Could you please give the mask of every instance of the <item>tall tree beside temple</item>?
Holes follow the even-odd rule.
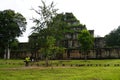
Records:
[[[46,62],[46,66],[48,66],[48,61],[50,57],[54,55],[55,51],[53,54],[52,51],[54,50],[58,50],[63,48],[57,46],[56,43],[56,38],[57,40],[60,39],[60,36],[55,34],[62,34],[60,33],[62,28],[57,27],[60,25],[62,25],[62,23],[60,23],[61,19],[60,21],[61,17],[59,15],[59,18],[56,18],[57,12],[58,9],[53,8],[55,7],[55,6],[53,2],[49,5],[46,5],[44,1],[42,1],[42,4],[44,5],[40,6],[39,5],[39,10],[32,9],[39,15],[39,16],[38,20],[37,18],[33,18],[33,22],[37,24],[32,28],[34,33],[37,33],[37,38],[36,40],[38,41],[36,41],[39,45],[39,52],[41,52],[44,57]],[[50,42],[51,41],[53,42]],[[58,48],[55,48],[56,47]]]
[[[23,33],[24,32],[26,31],[26,24],[27,24],[26,20],[22,14],[18,13],[16,13],[12,10],[3,10],[5,11],[0,11],[0,47],[4,49],[1,49],[6,51],[5,56],[5,58],[8,58],[9,60],[10,56],[10,52],[9,47],[10,49],[10,43],[13,42],[14,42],[15,38],[21,36]],[[7,53],[9,54],[6,54]]]
[[[80,50],[84,53],[84,57],[86,61],[87,59],[87,55],[89,51],[93,48],[94,42],[94,37],[90,34],[88,30],[84,29],[85,30],[82,30],[80,34],[78,36],[78,40],[80,44]]]

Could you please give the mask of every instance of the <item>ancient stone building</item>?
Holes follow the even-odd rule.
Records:
[[[75,17],[72,13],[65,13],[64,16],[64,21],[70,26],[66,29],[69,29],[63,34],[65,34],[64,37],[65,38],[61,41],[63,46],[66,48],[66,51],[60,59],[82,59],[84,58],[84,54],[83,53],[79,51],[80,47],[80,45],[78,41],[78,34],[80,34],[80,31],[86,28],[86,26],[81,24],[80,23]],[[97,59],[112,58],[120,58],[120,49],[119,47],[113,48],[109,48],[105,46],[105,42],[104,37],[95,37],[94,46],[95,47],[91,50],[89,52],[87,56],[88,59]],[[32,39],[29,40],[33,40],[33,43],[32,44],[26,43],[19,43],[18,50],[13,50],[12,53],[11,57],[19,57],[19,58],[23,57],[27,55],[31,55],[38,58],[42,56],[38,54],[37,53],[38,44],[34,43],[37,41],[34,41],[38,38],[37,37],[33,35],[33,36],[28,37]],[[89,30],[90,34],[94,36],[94,30]]]
[[[75,17],[72,13],[66,13],[65,16],[65,20],[68,25],[69,23],[69,27],[68,30],[70,31],[66,32],[65,31],[65,35],[63,41],[62,41],[65,48],[66,48],[66,52],[63,57],[65,59],[79,59],[81,55],[79,51],[80,47],[80,45],[78,41],[78,36],[81,32],[81,30],[86,29],[86,26],[81,24],[80,23]],[[89,30],[90,34],[94,36],[94,30]]]

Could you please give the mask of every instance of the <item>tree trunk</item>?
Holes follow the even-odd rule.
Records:
[[[46,66],[47,68],[48,66],[48,58],[47,56],[45,60]]]
[[[7,59],[10,59],[10,49],[8,47],[7,54]]]
[[[10,52],[9,43],[5,49],[4,58],[5,59],[10,59]]]
[[[85,53],[85,61],[87,61],[87,55]]]
[[[84,58],[86,62],[87,60],[87,52],[84,51]]]
[[[111,53],[110,48],[109,50],[108,48],[109,58],[111,58]]]
[[[6,59],[6,48],[4,54],[4,59]]]

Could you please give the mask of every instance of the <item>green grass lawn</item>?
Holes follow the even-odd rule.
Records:
[[[120,64],[120,60],[89,60],[85,62],[84,60],[57,60],[51,62],[54,64],[53,68],[51,67],[37,66],[33,66],[25,67],[24,64],[23,60],[0,60],[0,80],[120,80],[120,66],[114,66],[114,64]],[[106,64],[110,64],[110,66],[79,66],[75,66],[77,64],[86,64],[84,65],[91,64],[102,64],[102,65]],[[43,61],[39,61],[34,64],[42,64],[45,62]],[[55,66],[55,64],[59,64],[59,66]],[[67,66],[62,66],[60,65],[64,64]],[[74,66],[70,66],[71,64],[74,65]]]

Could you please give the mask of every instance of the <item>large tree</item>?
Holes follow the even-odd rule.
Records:
[[[3,50],[5,49],[6,50],[5,57],[9,59],[10,57],[9,47],[10,49],[10,43],[14,41],[16,37],[18,37],[22,35],[23,33],[23,31],[24,33],[26,29],[26,25],[27,23],[25,17],[21,14],[20,13],[16,13],[15,11],[9,9],[9,10],[0,11],[0,36],[1,34],[0,39],[1,37],[0,44],[1,44],[0,47],[3,47],[2,51]],[[6,54],[7,53],[9,54]]]
[[[111,47],[119,47],[120,45],[120,26],[116,29],[112,30],[109,34],[105,36],[106,46]]]
[[[92,49],[94,44],[94,37],[90,34],[88,30],[84,29],[85,30],[82,30],[80,34],[78,36],[78,40],[80,44],[80,49],[84,54],[85,61],[87,59],[87,55],[90,49]]]
[[[33,18],[33,22],[36,23],[35,27],[31,28],[33,29],[33,32],[37,34],[37,40],[38,40],[37,42],[39,45],[40,50],[38,51],[42,53],[42,56],[43,54],[46,61],[46,66],[48,66],[48,61],[49,57],[53,56],[55,52],[52,51],[56,51],[64,48],[58,47],[57,48],[56,41],[60,39],[61,35],[62,26],[60,26],[64,24],[62,22],[61,24],[62,16],[63,15],[59,15],[57,18],[57,10],[59,10],[54,8],[55,6],[53,2],[49,5],[47,6],[44,1],[41,1],[43,5],[41,6],[39,6],[39,10],[32,9],[40,16],[37,18]]]

